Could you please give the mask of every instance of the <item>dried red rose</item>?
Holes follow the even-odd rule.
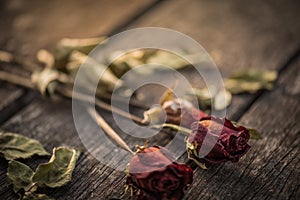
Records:
[[[250,137],[249,131],[245,127],[241,126],[236,126],[231,123],[231,121],[214,117],[207,117],[198,122],[194,122],[191,126],[192,131],[187,141],[187,150],[191,153],[198,158],[200,149],[203,145],[204,138],[208,135],[209,136],[205,146],[209,147],[213,147],[211,150],[203,159],[209,162],[216,163],[224,162],[228,161],[237,162],[241,157],[247,153],[250,147],[247,143]]]
[[[184,195],[185,189],[186,191],[188,185],[192,183],[193,176],[193,172],[191,168],[187,165],[176,162],[172,155],[168,152],[165,148],[157,146],[152,146],[154,147],[145,148],[135,155],[131,160],[128,167],[127,181],[127,185],[132,187],[138,190],[137,195],[137,199],[141,199],[145,200],[149,199],[153,200],[158,199],[170,199],[174,200],[181,199]]]
[[[203,118],[208,116],[206,113],[194,107],[189,101],[182,99],[174,99],[176,100],[167,101],[163,104],[163,108],[166,112],[167,114],[166,123],[169,123],[179,125],[184,127],[189,128],[190,126],[193,122],[201,120]]]
[[[201,120],[203,118],[208,116],[207,114],[200,110],[194,107],[189,101],[182,99],[175,99],[173,100],[165,101],[162,106],[163,107],[156,107],[152,108],[144,113],[145,119],[145,121],[150,121],[155,124],[164,123],[169,123],[177,125],[184,127],[189,128],[190,126],[193,122]]]

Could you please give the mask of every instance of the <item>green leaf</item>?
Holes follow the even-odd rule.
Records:
[[[22,199],[25,200],[54,200],[54,198],[52,198],[44,194],[39,194],[28,192],[29,193],[25,193]]]
[[[74,149],[69,149],[65,147],[61,147],[57,148],[54,148],[52,157],[51,158],[49,162],[44,164],[40,164],[37,168],[32,180],[35,183],[39,186],[43,186],[45,185],[52,188],[58,187],[62,186],[66,184],[70,181],[72,177],[72,173],[75,167],[76,163],[77,160],[80,154],[80,152]]]
[[[49,155],[49,153],[45,151],[45,150],[41,144],[36,140],[14,133],[0,133],[0,155],[4,156],[6,160],[11,160],[21,158],[28,158],[35,154],[37,155],[44,156]]]
[[[257,139],[262,139],[262,137],[260,133],[255,129],[251,128],[247,128],[248,132],[249,130],[250,135],[250,139],[259,140]]]
[[[8,169],[7,174],[8,182],[11,184],[13,184],[13,189],[15,193],[19,192],[22,188],[25,192],[33,186],[32,179],[34,173],[33,172],[30,167],[20,162],[12,160],[8,164]]]
[[[272,70],[253,69],[249,69],[247,70],[241,71],[234,74],[230,77],[227,79],[225,79],[225,86],[227,90],[234,94],[243,93],[245,92],[252,93],[262,89],[266,89],[269,90],[273,88],[273,85],[278,75],[276,71]]]

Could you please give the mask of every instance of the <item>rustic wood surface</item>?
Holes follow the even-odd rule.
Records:
[[[235,95],[229,110],[228,117],[258,129],[263,134],[263,140],[251,141],[252,149],[239,163],[228,163],[220,165],[211,165],[207,171],[196,169],[195,165],[189,162],[195,170],[195,180],[187,192],[186,199],[298,199],[300,195],[299,145],[300,119],[299,99],[300,95],[300,62],[299,58],[300,31],[297,1],[257,1],[250,3],[238,1],[176,1],[151,2],[117,3],[94,1],[86,3],[72,4],[68,1],[63,1],[62,5],[56,2],[39,3],[33,0],[33,7],[21,1],[13,1],[4,5],[0,14],[1,26],[8,27],[1,35],[1,48],[20,54],[27,54],[32,57],[38,48],[52,48],[53,43],[61,37],[66,36],[83,37],[114,33],[124,29],[147,26],[157,26],[171,28],[189,35],[198,41],[212,57],[225,77],[237,69],[252,67],[278,70],[280,76],[273,91],[266,91],[251,95]],[[64,145],[84,149],[78,136],[73,122],[71,101],[64,99],[53,100],[39,97],[39,95],[1,82],[0,89],[0,118],[1,128],[8,131],[18,132],[41,141],[49,152],[54,147]],[[125,180],[125,173],[115,170],[100,163],[85,150],[80,158],[71,183],[61,188],[44,191],[48,194],[59,199],[118,199],[123,197]],[[6,182],[7,161],[0,159],[0,199],[18,199]],[[160,134],[153,141],[164,142],[167,137]],[[102,112],[115,129],[110,113]],[[103,154],[109,155],[109,149],[98,147]],[[131,145],[137,141],[122,134]],[[61,20],[67,11],[70,12],[69,19]],[[23,22],[17,19],[22,15],[28,15]],[[77,13],[82,13],[88,23],[82,20]],[[15,27],[14,23],[21,24],[22,31]],[[187,161],[186,154],[179,161]],[[37,17],[43,18],[43,24]],[[87,126],[86,131],[93,130]],[[33,38],[39,42],[33,43]]]

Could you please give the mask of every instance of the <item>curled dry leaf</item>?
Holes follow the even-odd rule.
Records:
[[[46,95],[51,96],[55,91],[57,84],[58,83],[62,83],[67,84],[71,83],[71,79],[65,74],[52,68],[45,68],[41,71],[36,71],[32,74],[31,79],[32,82],[42,95]]]
[[[80,156],[80,152],[74,149],[70,149],[65,147],[60,147],[58,148],[54,148],[53,150],[53,154],[49,162],[44,164],[40,164],[37,168],[32,180],[38,186],[47,186],[52,188],[59,187],[60,187],[66,184],[70,181],[72,177],[72,173],[75,167],[77,160]]]
[[[55,60],[54,55],[45,49],[40,49],[37,53],[37,55],[36,55],[39,62],[43,63],[45,66],[46,67],[54,67],[55,63]]]
[[[250,140],[251,139],[257,140],[262,139],[262,134],[261,136],[260,132],[253,128],[249,128],[249,127],[243,125],[249,132],[250,136]],[[237,127],[239,126],[237,122],[235,121],[230,121],[233,125]]]
[[[154,63],[161,64],[159,65],[164,65],[173,69],[178,70],[189,66],[197,63],[206,62],[210,59],[207,55],[203,54],[198,54],[200,53],[193,54],[186,52],[183,51],[179,54],[178,55],[174,53],[167,51],[162,50],[158,50],[150,56],[148,58],[146,61],[147,64]]]
[[[3,62],[12,62],[14,59],[13,55],[10,53],[9,52],[0,50],[0,61]]]
[[[168,52],[159,50],[148,59],[147,59],[146,63],[148,64],[152,63],[156,63],[160,65],[162,65],[173,68],[174,69],[179,69],[189,65],[188,61],[181,57],[173,53]]]
[[[57,44],[54,52],[55,62],[55,67],[59,68],[60,69],[64,68],[70,55],[72,51],[76,50],[81,52],[87,54],[98,45],[107,39],[106,37],[97,37],[95,38],[82,38],[84,39],[76,38],[64,38],[60,40]]]
[[[255,129],[251,128],[248,128],[246,127],[250,134],[250,139],[259,140],[257,139],[262,139],[262,137],[260,133]]]
[[[121,77],[123,75],[129,70],[134,69],[134,73],[138,75],[150,75],[154,73],[154,71],[163,71],[173,69],[177,70],[192,65],[190,64],[198,63],[209,59],[201,54],[189,54],[182,51],[180,56],[171,52],[162,50],[146,49],[141,49],[127,53],[121,51],[117,51],[110,56],[107,60],[109,67],[114,73],[117,77]],[[145,64],[159,64],[157,65],[151,65],[151,67],[145,67],[137,68],[137,67]],[[163,65],[167,67],[157,66],[159,65]],[[191,63],[188,62],[191,61]]]
[[[67,66],[68,73],[69,72],[74,79],[80,67],[81,67],[81,78],[76,80],[80,81],[79,84],[84,88],[88,88],[86,89],[92,88],[94,88],[90,86],[97,85],[99,81],[100,76],[101,77],[100,82],[101,84],[105,85],[108,91],[111,92],[116,88],[120,88],[123,84],[123,82],[116,77],[111,70],[106,67],[87,55],[78,51],[73,51],[70,56],[70,60]]]
[[[54,198],[52,198],[44,194],[39,194],[28,192],[26,192],[23,197],[22,199],[25,200],[54,200]]]
[[[253,69],[249,69],[247,70],[238,72],[234,74],[227,79],[225,79],[225,86],[227,90],[234,94],[245,93],[245,92],[252,93],[262,89],[266,89],[269,90],[273,88],[273,85],[278,75],[276,71],[272,70]]]
[[[126,72],[140,65],[145,64],[145,58],[149,53],[149,51],[145,50],[136,50],[138,51],[134,51],[127,53],[121,51],[117,51],[112,54],[107,60],[107,63],[109,67],[116,76],[119,77],[123,76]]]
[[[13,185],[13,189],[15,193],[18,193],[22,188],[24,191],[28,191],[34,185],[32,182],[32,178],[34,174],[34,173],[30,167],[20,162],[13,160],[12,160],[8,163],[8,167],[7,174],[8,182]]]
[[[232,96],[230,92],[226,90],[222,90],[218,92],[214,98],[213,103],[214,109],[218,110],[222,110],[224,109],[231,104]]]
[[[232,96],[232,94],[227,90],[219,90],[219,92],[216,88],[212,87],[211,88],[209,91],[207,88],[193,88],[192,91],[188,92],[187,97],[188,100],[191,96],[196,95],[196,96],[198,100],[199,106],[201,109],[205,109],[213,107],[216,110],[222,110],[224,109],[231,104]]]
[[[28,158],[36,154],[36,155],[45,156],[49,155],[49,153],[45,151],[45,150],[41,144],[36,140],[14,133],[0,133],[0,155],[3,155],[6,160],[11,160],[21,158]]]

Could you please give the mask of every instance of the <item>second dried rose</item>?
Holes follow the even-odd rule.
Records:
[[[127,185],[137,190],[137,199],[151,199],[155,200],[162,199],[168,199],[177,200],[182,198],[186,189],[188,185],[192,183],[193,177],[193,171],[188,165],[184,164],[178,163],[173,157],[165,148],[157,146],[146,148],[141,151],[134,156],[131,160],[128,167],[127,181]]]
[[[245,127],[241,126],[236,126],[231,123],[231,121],[214,117],[207,117],[198,122],[194,122],[191,127],[192,131],[187,141],[187,150],[191,152],[195,158],[199,158],[199,153],[201,148],[211,148],[207,155],[200,155],[200,157],[204,156],[203,159],[209,162],[215,163],[219,163],[228,161],[237,162],[241,157],[247,153],[251,146],[247,143],[250,137],[249,131]]]

